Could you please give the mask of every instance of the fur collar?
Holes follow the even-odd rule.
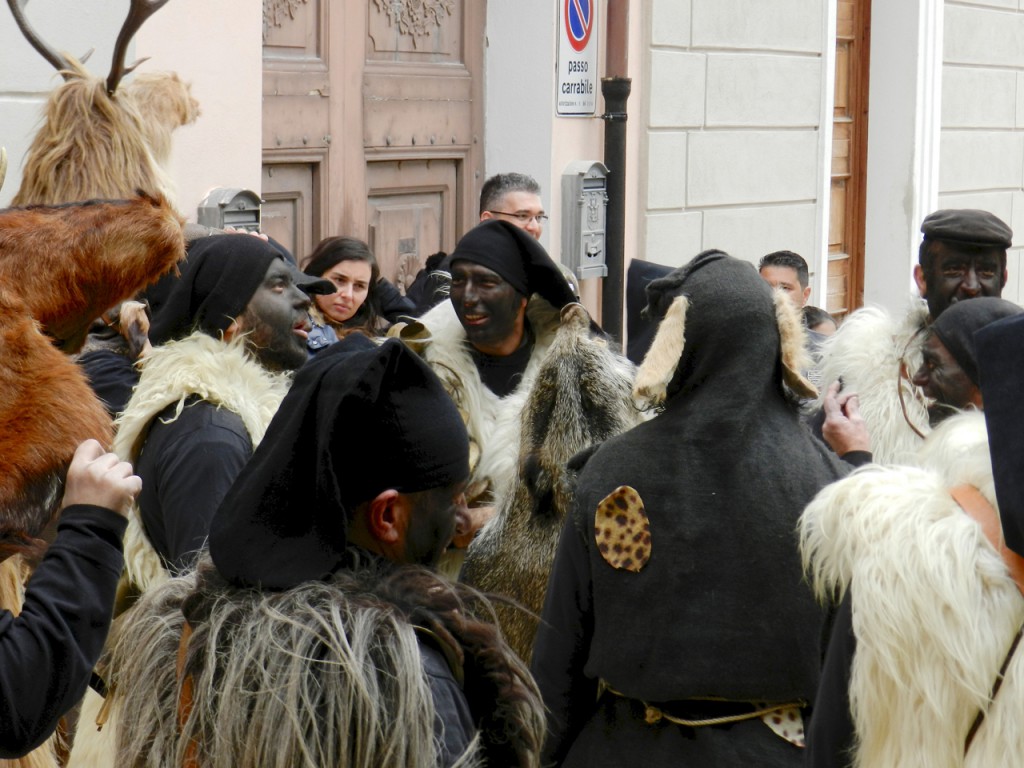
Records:
[[[123,459],[134,462],[138,456],[153,418],[168,406],[177,403],[175,418],[180,414],[188,397],[195,394],[240,416],[254,445],[258,445],[290,385],[290,374],[270,373],[249,355],[241,338],[227,344],[200,331],[186,338],[157,347],[144,359],[141,378],[123,414],[118,418],[113,450]],[[133,507],[125,537],[125,564],[129,582],[144,591],[153,585],[165,581],[168,575],[143,530],[137,507]]]
[[[909,768],[958,768],[962,766],[1011,767],[1019,762],[1024,740],[1019,724],[1024,715],[1024,652],[1015,653],[1002,687],[965,760],[963,756],[964,738],[979,709],[987,706],[989,692],[1014,635],[1024,618],[1024,602],[1003,562],[982,534],[980,526],[960,509],[946,489],[961,483],[974,484],[993,505],[995,501],[983,415],[975,413],[949,418],[930,435],[918,457],[919,467],[867,467],[824,489],[807,508],[801,521],[801,542],[805,562],[820,597],[844,593],[851,584],[852,615],[857,648],[850,675],[851,708],[858,739],[854,764],[857,768],[897,765]]]
[[[470,437],[472,471],[468,495],[479,496],[488,488],[493,492],[497,504],[510,486],[515,472],[520,429],[519,418],[542,363],[549,350],[560,322],[560,312],[537,294],[528,302],[526,314],[535,335],[534,349],[521,382],[514,392],[503,398],[498,397],[483,384],[471,355],[465,332],[450,301],[443,301],[420,319],[430,333],[423,356],[438,375],[461,411]]]

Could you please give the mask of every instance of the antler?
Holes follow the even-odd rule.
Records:
[[[60,72],[68,70],[72,67],[65,56],[59,53],[41,39],[29,23],[23,10],[29,0],[8,0],[8,4],[19,28],[26,39],[38,52]]]
[[[111,70],[107,80],[107,92],[112,96],[121,79],[127,74],[131,72],[146,59],[136,60],[132,65],[125,67],[124,60],[128,45],[132,38],[147,19],[169,1],[167,0],[131,0],[129,12],[116,41],[112,62]],[[7,0],[12,3],[16,0]]]

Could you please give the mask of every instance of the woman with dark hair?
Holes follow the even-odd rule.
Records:
[[[381,314],[377,285],[380,278],[379,267],[373,254],[363,241],[348,236],[336,236],[323,239],[312,253],[304,269],[307,274],[323,278],[333,283],[337,290],[334,294],[316,296],[310,310],[311,328],[307,343],[312,354],[335,342],[348,331],[357,330],[375,336],[387,326]]]

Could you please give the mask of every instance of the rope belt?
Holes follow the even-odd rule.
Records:
[[[644,719],[647,724],[654,725],[664,720],[679,725],[690,727],[703,727],[734,723],[756,719],[792,708],[802,708],[808,704],[805,700],[766,705],[758,707],[748,702],[722,702],[711,700],[689,700],[678,703],[699,705],[718,704],[731,704],[740,708],[749,706],[750,710],[714,717],[694,719],[678,717],[670,714],[660,707],[625,695],[602,681],[601,686],[603,690],[619,698],[638,702],[644,706]]]

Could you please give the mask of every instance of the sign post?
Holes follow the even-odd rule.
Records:
[[[599,75],[598,70],[598,0],[557,0],[559,7],[558,79],[556,99],[558,116],[593,116],[596,112]]]

